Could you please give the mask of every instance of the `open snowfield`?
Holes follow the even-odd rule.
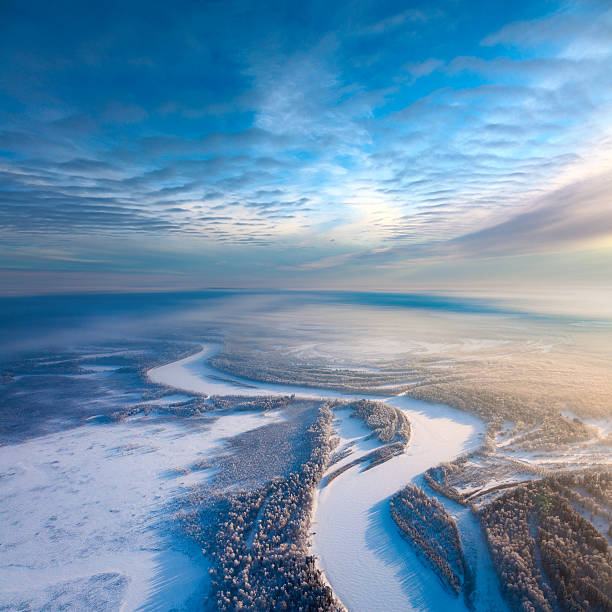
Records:
[[[278,413],[242,413],[225,415],[214,422],[138,416],[123,423],[90,424],[13,445],[0,447],[0,609],[147,610],[194,609],[200,606],[207,593],[207,569],[205,559],[197,547],[171,535],[172,502],[186,488],[207,478],[205,470],[186,473],[182,470],[207,456],[217,455],[225,439],[281,418]]]
[[[188,469],[227,452],[226,439],[282,418],[280,413],[219,411],[190,417],[209,402],[193,401],[193,394],[358,399],[366,397],[321,388],[323,380],[354,380],[350,373],[333,373],[334,368],[380,375],[382,380],[421,381],[418,394],[433,401],[453,403],[455,396],[486,419],[505,420],[504,431],[495,440],[497,449],[470,458],[451,484],[460,494],[533,478],[550,469],[609,464],[612,421],[609,416],[609,341],[595,333],[570,334],[562,323],[534,323],[521,316],[491,315],[433,308],[390,308],[386,298],[372,307],[333,302],[325,295],[302,308],[303,296],[255,299],[246,310],[242,293],[230,309],[224,299],[191,297],[174,313],[163,300],[149,320],[139,325],[141,309],[133,297],[126,298],[127,323],[117,331],[115,314],[102,326],[97,318],[74,329],[75,318],[91,311],[91,305],[72,296],[67,303],[50,301],[51,323],[37,326],[29,311],[13,341],[20,351],[0,369],[4,434],[0,448],[0,609],[160,610],[200,608],[208,590],[207,559],[175,526],[173,520],[189,487],[199,487],[223,471]],[[498,581],[477,519],[469,510],[430,490],[421,477],[425,470],[480,446],[485,424],[467,413],[398,396],[384,400],[406,412],[413,434],[405,453],[369,470],[356,464],[316,492],[310,547],[331,586],[350,610],[465,610],[464,600],[447,593],[432,570],[401,537],[389,513],[388,498],[408,482],[415,482],[440,501],[458,523],[466,556],[476,574],[475,611],[503,610]],[[570,421],[574,416],[593,429],[593,438],[549,450],[522,445],[521,407],[534,405],[535,418],[561,402]],[[331,471],[380,446],[360,421],[338,407],[334,425],[342,442],[352,450]],[[290,382],[301,366],[318,388],[260,382],[230,375],[206,363],[221,347],[219,338],[226,342],[226,356],[244,376],[275,376]],[[262,444],[279,457],[272,431]],[[254,455],[248,468],[273,463]],[[39,342],[34,336],[47,325],[50,335]],[[596,516],[593,524],[604,534],[608,526]],[[147,367],[149,380],[168,387],[155,388],[141,376]],[[296,419],[299,411],[287,411],[287,424]],[[216,338],[202,347],[195,339]],[[21,335],[34,338],[22,346]],[[478,504],[494,495],[474,498]]]

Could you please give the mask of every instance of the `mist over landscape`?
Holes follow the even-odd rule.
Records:
[[[606,1],[466,2],[206,2],[0,3],[0,611],[383,611],[513,612],[612,611],[612,10]]]

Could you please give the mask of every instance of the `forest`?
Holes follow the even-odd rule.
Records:
[[[553,611],[557,610],[572,611],[585,610],[612,611],[612,558],[607,540],[592,524],[577,511],[572,503],[576,495],[568,495],[568,489],[582,487],[602,501],[609,503],[611,473],[590,472],[552,477],[521,485],[490,503],[481,512],[481,522],[503,590],[516,609]]]
[[[421,488],[414,485],[408,485],[393,496],[389,502],[391,515],[404,538],[416,547],[418,552],[424,557],[441,580],[457,596],[463,588],[466,602],[470,602],[470,595],[473,588],[473,579],[464,555],[457,524],[437,499],[428,497]]]
[[[213,562],[211,570],[211,596],[217,609],[222,611],[239,610],[254,610],[339,611],[344,610],[324,580],[307,548],[308,532],[315,488],[323,474],[331,452],[330,433],[333,413],[327,404],[321,404],[316,410],[316,418],[303,433],[308,454],[299,465],[284,475],[278,475],[263,483],[257,483],[248,475],[242,481],[248,487],[196,491],[189,500],[191,511],[180,513],[183,530],[198,543]],[[226,476],[222,474],[219,483],[227,483]],[[233,482],[240,481],[234,473]]]

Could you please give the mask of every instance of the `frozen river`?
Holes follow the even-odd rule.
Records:
[[[480,446],[485,430],[484,424],[477,418],[445,406],[427,404],[401,396],[383,400],[403,410],[410,420],[412,431],[410,442],[406,453],[370,470],[362,471],[360,466],[353,467],[318,492],[313,524],[312,550],[334,591],[348,608],[360,612],[377,612],[381,610],[466,610],[463,599],[454,597],[445,591],[434,573],[424,568],[412,549],[398,534],[387,507],[389,497],[428,468],[453,459]],[[295,395],[310,397],[361,398],[323,389],[255,382],[221,374],[207,365],[206,360],[219,348],[209,345],[195,355],[148,371],[151,380],[186,391],[223,395]],[[343,445],[352,443],[353,454],[342,461],[347,462],[372,448],[375,443],[367,439],[370,432],[346,410],[337,410],[335,427]]]

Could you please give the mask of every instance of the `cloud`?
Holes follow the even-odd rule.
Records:
[[[579,55],[597,53],[602,49],[607,56],[610,50],[609,40],[612,35],[612,11],[606,2],[596,2],[590,6],[595,9],[595,16],[585,3],[584,10],[572,11],[569,7],[557,13],[540,18],[527,21],[520,21],[507,24],[497,31],[486,36],[482,41],[482,46],[495,46],[500,45],[513,47],[532,48],[539,48],[548,45],[569,50],[581,49]]]
[[[429,58],[419,62],[408,62],[403,65],[403,69],[412,76],[414,80],[429,75],[444,66],[444,62],[433,58]]]
[[[517,214],[509,213],[504,221],[490,225],[478,231],[465,233],[457,237],[433,242],[422,240],[425,234],[421,225],[416,235],[421,241],[382,248],[360,250],[319,258],[305,262],[295,268],[308,271],[330,269],[368,269],[380,267],[393,268],[415,262],[426,265],[443,260],[452,261],[512,257],[572,250],[592,247],[602,243],[612,246],[612,173],[608,172],[571,183],[536,199],[524,210]],[[435,204],[432,210],[422,211],[420,224],[430,222],[430,218],[449,214],[445,208]],[[414,221],[412,216],[405,216],[406,232]]]
[[[531,208],[503,222],[476,232],[467,234],[452,241],[448,247],[456,248],[458,253],[473,256],[510,255],[565,249],[569,247],[587,246],[607,238],[612,245],[612,172],[574,183],[554,191],[542,198]]]
[[[12,244],[36,242],[40,255],[63,241],[67,260],[78,238],[118,237],[136,243],[150,236],[167,258],[178,237],[222,250],[239,244],[247,268],[254,251],[265,245],[269,252],[266,274],[282,265],[309,273],[380,265],[397,267],[401,262],[491,252],[590,243],[605,229],[603,189],[598,197],[584,185],[558,195],[557,207],[544,199],[574,172],[577,185],[588,160],[605,149],[605,138],[612,133],[612,83],[608,75],[612,54],[612,13],[604,3],[544,5],[529,12],[553,11],[522,22],[506,23],[503,9],[480,19],[471,3],[443,2],[435,12],[375,2],[331,6],[319,3],[232,1],[221,3],[184,3],[178,11],[158,2],[100,7],[62,3],[54,8],[39,2],[16,11],[7,6],[0,45],[0,236]],[[579,213],[569,198],[594,202]],[[198,249],[193,249],[191,264],[196,266]]]
[[[370,24],[363,28],[362,33],[371,34],[383,34],[395,29],[403,26],[409,23],[423,24],[433,19],[439,18],[443,13],[439,10],[430,10],[426,11],[420,9],[410,8],[382,18],[375,22]]]

